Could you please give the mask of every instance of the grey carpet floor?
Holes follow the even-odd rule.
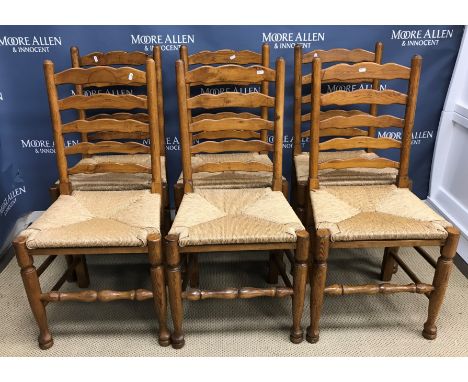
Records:
[[[291,323],[291,300],[264,298],[244,300],[209,300],[185,303],[184,323],[186,346],[180,350],[159,347],[156,335],[157,326],[151,301],[140,302],[124,301],[105,303],[52,303],[47,307],[50,328],[56,344],[50,349],[42,352],[37,345],[37,328],[28,305],[15,258],[0,275],[0,356],[468,356],[468,281],[455,267],[438,323],[439,333],[437,340],[427,341],[420,334],[426,317],[428,301],[424,295],[407,294],[364,296],[326,297],[321,324],[321,340],[313,345],[305,341],[297,346],[289,342],[288,334]],[[266,286],[267,253],[243,253],[239,254],[208,254],[200,256],[201,287],[209,289],[243,286]],[[144,255],[107,256],[87,256],[92,289],[110,289],[123,290],[149,286],[149,276]],[[327,283],[359,284],[377,281],[383,250],[333,250],[330,257]],[[433,273],[430,266],[412,250],[402,248],[401,255],[424,282],[431,282]],[[41,278],[44,291],[52,286],[64,268],[64,259],[58,258]],[[400,269],[391,281],[403,283],[411,282]],[[304,329],[308,324],[309,319],[307,300],[303,322]],[[75,284],[66,283],[63,290],[77,289]],[[432,248],[430,253],[435,256],[438,249]]]

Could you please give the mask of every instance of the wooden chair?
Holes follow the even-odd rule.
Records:
[[[282,193],[282,149],[284,94],[284,59],[277,59],[276,69],[230,65],[215,67],[203,66],[186,72],[183,61],[178,60],[176,64],[177,83],[183,166],[184,188],[185,193],[169,234],[166,238],[168,286],[174,331],[171,337],[172,347],[177,348],[184,346],[184,336],[182,328],[183,299],[193,301],[211,298],[232,299],[264,296],[277,297],[293,296],[293,323],[290,340],[298,344],[303,338],[301,323],[307,275],[308,247],[309,236]],[[275,251],[279,271],[286,285],[267,288],[231,288],[215,291],[196,289],[186,290],[187,278],[182,281],[181,268],[181,255],[191,257],[195,254],[207,252],[244,251]],[[270,171],[273,179],[271,188],[212,189],[194,189],[192,173],[205,172],[234,171]],[[203,94],[192,97],[187,93],[187,86],[196,83],[208,84],[220,78],[230,82],[268,81],[276,83],[276,97],[259,93],[245,94],[230,92],[217,95]],[[221,107],[247,107],[251,108],[274,107],[274,118],[270,120],[259,117],[247,119],[232,117],[229,124],[221,120],[206,119],[193,122],[190,117],[193,109],[212,109]],[[215,163],[204,163],[193,166],[191,155],[201,153],[244,152],[264,152],[273,152],[273,163],[242,162],[234,160]],[[273,131],[275,144],[258,139],[258,135],[252,140],[245,137],[232,139],[210,140],[194,144],[189,134],[201,131],[229,131],[234,130],[253,132],[261,130]],[[281,262],[285,250],[292,260],[294,277],[291,283]]]
[[[110,173],[83,173],[71,175],[70,179],[74,190],[93,191],[107,190],[112,191],[147,189],[151,188],[151,175],[146,173],[137,173],[119,174],[108,172]],[[81,56],[78,47],[70,48],[72,68],[89,68],[97,66],[106,66],[115,67],[128,66],[138,68],[145,67],[147,58],[152,58],[146,53],[137,51],[129,52],[122,51],[94,52]],[[156,77],[156,105],[158,118],[160,151],[161,157],[161,174],[163,186],[163,205],[166,211],[166,220],[169,215],[169,197],[167,187],[165,151],[164,110],[161,51],[159,46],[154,46],[152,56],[155,63]],[[116,156],[102,155],[88,155],[84,154],[80,163],[91,166],[109,162],[129,163],[150,166],[151,159],[149,154],[140,154]],[[138,140],[149,139],[149,132],[113,131],[107,131],[103,130],[98,132],[84,132],[80,133],[82,142],[97,142],[101,140],[127,140],[131,139]],[[123,112],[116,109],[112,114],[106,113],[87,115],[86,110],[77,109],[79,120],[100,120],[109,118],[123,120],[132,119],[148,124],[148,113],[137,113]],[[75,95],[83,95],[86,88],[78,83],[75,87]],[[50,190],[53,201],[59,196],[58,186],[54,185]],[[170,219],[165,225],[170,224]]]
[[[380,64],[382,59],[383,44],[377,41],[374,52],[361,49],[344,49],[318,50],[303,53],[301,45],[295,45],[294,58],[294,128],[292,192],[293,205],[299,217],[304,223],[305,210],[307,198],[307,185],[309,169],[309,152],[303,151],[302,144],[303,140],[309,138],[309,129],[302,129],[303,125],[310,123],[310,112],[309,108],[311,93],[308,89],[312,82],[312,73],[304,73],[303,69],[304,65],[310,66],[315,57],[320,58],[322,63],[328,66],[338,63],[374,62]],[[351,185],[368,184],[390,184],[395,182],[396,170],[392,168],[382,169],[356,168],[334,170],[329,169],[320,171],[321,184],[338,185],[347,184]],[[341,129],[331,128],[325,128],[321,130],[321,139],[327,139],[339,136],[347,137],[360,136],[375,136],[375,130],[372,126],[366,129],[360,126]],[[319,158],[319,163],[331,159],[347,159],[356,157],[369,158],[376,158],[377,156],[372,149],[355,151],[348,150],[320,153]],[[321,83],[332,86],[344,83],[355,85],[372,86],[372,89],[379,89],[380,81],[362,78],[357,82],[347,80],[342,81],[332,78]],[[347,116],[367,113],[361,110],[345,110],[335,107],[321,113],[321,118],[327,118],[333,116]],[[377,115],[377,105],[369,105],[369,115]]]
[[[160,229],[162,185],[158,126],[156,78],[155,63],[151,58],[146,61],[146,72],[129,67],[115,68],[100,66],[89,68],[72,68],[55,74],[52,61],[45,61],[44,66],[53,130],[59,176],[60,197],[33,224],[16,238],[13,243],[30,306],[39,327],[39,345],[41,349],[48,349],[54,344],[48,325],[45,307],[48,303],[61,301],[102,302],[125,299],[140,301],[153,298],[159,322],[159,344],[169,346],[170,336],[166,322],[167,309]],[[150,262],[152,290],[139,289],[127,291],[91,290],[72,292],[59,292],[60,288],[73,270],[77,273],[79,287],[86,288],[90,282],[83,254],[147,254]],[[69,176],[82,173],[110,173],[118,174],[139,173],[151,173],[151,187],[147,190],[104,191],[74,191]],[[148,123],[132,119],[105,118],[97,120],[85,120],[80,118],[62,124],[61,111],[72,109],[85,110],[101,108],[123,110],[143,109],[148,111]],[[99,94],[88,96],[74,95],[59,99],[59,85],[68,84],[86,86],[92,84],[97,87],[112,85],[147,86],[147,96]],[[74,133],[123,132],[148,133],[151,141],[149,147],[137,142],[100,141],[96,143],[82,142],[70,147],[64,147],[64,135]],[[151,158],[150,167],[128,162],[108,162],[91,165],[80,163],[69,167],[68,156],[103,154],[131,155],[136,154],[149,154]],[[42,292],[38,278],[56,258],[62,255],[73,256],[73,262],[49,292]],[[48,255],[45,261],[36,269],[33,257]]]
[[[187,46],[180,46],[180,58],[183,62],[185,71],[204,65],[215,66],[230,64],[246,66],[253,65],[260,65],[269,69],[270,53],[269,44],[262,44],[261,53],[245,50],[238,51],[227,49],[215,51],[202,51],[189,55]],[[271,187],[272,181],[271,173],[265,171],[249,172],[232,170],[227,172],[198,172],[193,174],[193,185],[195,189],[214,188],[233,188]],[[242,153],[217,153],[213,154],[207,153],[193,154],[192,159],[192,166],[211,163],[219,163],[223,161],[258,162],[268,164],[273,164],[265,152],[247,152]],[[210,139],[235,138],[258,138],[263,141],[267,141],[268,131],[264,129],[257,132],[247,131],[241,131],[233,128],[225,131],[203,131],[199,129],[196,133],[189,133],[191,139],[197,142]],[[262,107],[259,113],[255,114],[250,110],[243,112],[231,112],[201,113],[191,115],[189,123],[194,123],[208,119],[225,121],[220,123],[231,123],[233,117],[247,119],[260,117],[268,120],[268,107]],[[248,79],[253,82],[230,83],[222,78],[211,78],[207,85],[211,86],[222,85],[260,85],[260,93],[267,95],[269,90],[268,81],[259,82],[257,78]],[[184,175],[180,174],[178,181],[174,186],[174,190],[176,210],[180,204],[184,193],[183,180]],[[191,95],[191,88],[201,85],[196,83],[189,83],[186,88],[187,94]],[[286,198],[288,194],[288,182],[283,178],[283,188]]]
[[[311,288],[311,321],[307,333],[307,340],[313,343],[319,340],[319,322],[324,295],[370,294],[407,292],[423,294],[429,298],[429,311],[427,320],[424,325],[423,336],[428,339],[435,339],[437,331],[435,324],[447,286],[460,232],[432,210],[409,190],[410,181],[408,175],[410,152],[422,58],[414,55],[410,68],[393,63],[381,65],[375,63],[341,64],[322,70],[320,58],[313,59],[311,115],[310,135],[311,141],[309,183],[309,209],[311,226],[311,245],[313,256],[310,272]],[[325,285],[329,250],[335,248],[364,248],[383,247],[385,251],[381,275],[384,284],[350,285]],[[395,184],[388,185],[330,186],[321,184],[319,171],[325,169],[344,169],[353,167],[372,168],[395,168],[398,172]],[[408,80],[408,94],[393,90],[363,89],[351,92],[339,91],[321,94],[321,83],[333,78],[344,81],[362,80],[363,76],[375,80]],[[332,116],[325,119],[321,118],[319,107],[329,105],[352,105],[356,104],[404,105],[404,118],[389,114],[377,116],[367,115]],[[336,138],[320,143],[320,130],[326,128],[346,129],[365,125],[376,128],[402,128],[402,142],[393,139],[362,136]],[[372,158],[333,159],[319,163],[319,153],[326,150],[361,149],[400,149],[400,160],[395,161],[381,157]],[[436,269],[432,284],[423,283],[406,264],[398,254],[399,247],[412,247]],[[395,261],[414,283],[406,285],[390,284]],[[441,246],[441,255],[437,262],[424,250],[422,246]]]

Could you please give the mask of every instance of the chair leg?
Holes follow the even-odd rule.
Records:
[[[151,279],[155,309],[158,317],[159,331],[158,341],[161,346],[166,346],[170,345],[170,333],[167,326],[167,301],[165,279],[163,261],[163,256],[161,239],[159,235],[156,237],[148,236],[148,256],[150,264]]]
[[[453,264],[453,258],[455,255],[460,234],[457,229],[451,227],[447,229],[448,235],[445,245],[441,249],[441,255],[437,262],[433,283],[434,290],[431,292],[429,300],[428,317],[424,325],[424,329],[422,333],[424,338],[431,340],[435,339],[437,336],[437,328],[435,324],[441,308],[448,284],[449,279]]]
[[[169,298],[174,331],[171,336],[172,348],[179,349],[183,347],[185,343],[184,336],[182,328],[183,314],[182,287],[181,270],[181,262],[178,244],[178,235],[166,235],[167,254],[167,258],[166,260],[167,264],[168,284]]]
[[[395,265],[398,265],[397,264],[392,255],[393,254],[397,254],[399,249],[398,247],[386,247],[384,253],[381,269],[380,279],[383,281],[389,282],[395,272]]]
[[[179,208],[183,198],[184,194],[184,189],[183,184],[177,183],[175,184],[174,185],[174,193],[175,211],[177,212]]]
[[[275,262],[275,258],[276,254],[275,251],[270,251],[269,254],[269,261],[268,270],[267,283],[272,284],[278,284],[278,279],[279,273]]]
[[[86,261],[86,257],[83,255],[81,255],[77,257],[79,257],[79,261],[76,267],[75,266],[75,270],[77,281],[77,283],[80,288],[85,288],[89,287],[90,280]]]
[[[310,325],[307,330],[306,338],[309,343],[316,343],[319,339],[319,324],[323,303],[327,269],[327,262],[329,251],[329,231],[320,229],[316,231],[315,246],[313,253],[313,260],[310,271],[310,275],[309,277],[311,286],[310,303]]]
[[[301,324],[303,314],[307,281],[307,274],[309,255],[309,235],[307,231],[304,230],[297,233],[297,242],[294,261],[293,289],[294,291],[292,300],[293,312],[293,325],[290,334],[290,341],[297,344],[303,341],[303,332]]]
[[[199,284],[199,269],[198,254],[191,254],[192,259],[190,273],[190,278],[189,283],[190,287],[194,288],[198,288]]]
[[[20,237],[13,242],[17,260],[21,270],[21,275],[29,303],[35,319],[38,325],[40,333],[38,339],[39,346],[43,351],[53,346],[53,339],[48,327],[47,317],[45,307],[40,298],[42,292],[41,289],[36,269],[33,263],[33,258],[29,254],[27,249],[25,240]]]
[[[73,271],[68,273],[67,281],[70,282],[75,282],[77,281],[77,277],[76,272],[74,269]],[[65,259],[67,264],[67,268],[70,268],[74,262],[73,261],[73,256],[71,255],[65,255]]]

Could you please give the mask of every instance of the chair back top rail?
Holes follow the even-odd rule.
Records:
[[[239,50],[225,49],[214,51],[207,51],[209,50],[202,51],[189,55],[187,46],[183,45],[180,48],[180,58],[189,65],[202,65],[225,64],[236,64],[240,65],[259,64],[265,66],[270,66],[265,64],[265,60],[269,63],[269,45],[265,43],[262,47],[261,53],[255,52],[248,50]]]

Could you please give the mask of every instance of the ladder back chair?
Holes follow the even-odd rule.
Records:
[[[309,182],[309,204],[312,256],[310,272],[311,292],[310,326],[307,333],[307,340],[313,343],[319,340],[319,323],[324,295],[374,294],[408,292],[426,295],[429,299],[428,318],[424,325],[423,336],[428,339],[435,339],[437,331],[435,323],[445,294],[460,232],[435,212],[409,190],[410,182],[408,175],[410,152],[422,58],[414,55],[410,68],[393,63],[381,65],[376,63],[342,64],[322,69],[319,57],[313,60],[310,136],[311,140]],[[327,259],[331,248],[385,248],[381,279],[386,283],[361,285],[345,285],[337,284],[326,286]],[[369,168],[395,168],[398,172],[395,184],[346,186],[322,185],[319,171],[325,169],[343,169],[356,167]],[[362,89],[350,92],[342,91],[321,94],[321,83],[330,79],[348,80],[360,80],[364,77],[376,80],[408,80],[408,93],[391,90]],[[355,104],[404,105],[404,117],[387,114],[378,116],[366,115],[331,116],[321,119],[320,106],[335,105],[342,106]],[[321,129],[330,128],[341,129],[359,127],[365,125],[378,129],[397,128],[402,129],[402,141],[384,137],[359,136],[334,138],[320,143]],[[327,160],[322,162],[318,160],[320,152],[330,150],[346,150],[351,149],[400,149],[399,162],[382,157],[368,158],[363,157]],[[424,283],[416,276],[398,254],[399,247],[412,247],[436,269],[432,284]],[[405,285],[389,283],[396,262],[414,283]],[[436,263],[422,246],[439,246],[441,255]]]
[[[186,72],[197,67],[205,66],[206,76],[210,76],[210,69],[206,66],[215,67],[226,64],[258,67],[258,71],[270,67],[270,49],[268,44],[262,44],[261,53],[247,50],[238,51],[227,49],[215,51],[202,51],[189,55],[187,46],[180,46],[180,58],[184,64],[184,68]],[[266,171],[249,172],[233,170],[223,172],[198,172],[193,174],[193,188],[236,188],[271,187],[272,178],[270,173]],[[262,107],[257,114],[245,108],[229,111],[204,112],[188,116],[190,123],[197,123],[204,120],[213,120],[220,121],[215,123],[228,125],[234,123],[240,123],[234,120],[240,118],[244,120],[256,118],[268,119],[268,107]],[[192,165],[197,166],[204,164],[235,160],[241,162],[265,163],[272,164],[266,152],[244,152],[242,153],[200,153],[192,155]],[[255,138],[266,142],[268,137],[268,129],[257,129],[260,131],[242,131],[241,124],[236,128],[233,124],[232,128],[214,131],[210,126],[205,130],[199,129],[195,132],[189,132],[190,138],[195,141],[214,139],[233,138]],[[269,89],[268,81],[261,81],[257,78],[253,77],[236,82],[228,81],[224,78],[212,76],[205,86],[230,85],[260,85],[260,93],[268,95]],[[174,187],[176,210],[180,204],[184,193],[183,186],[183,177],[182,173]],[[201,85],[194,82],[186,85],[186,94],[191,95],[192,89]],[[286,197],[288,188],[287,180],[283,179],[283,187]]]
[[[169,207],[169,198],[167,188],[165,152],[164,115],[164,105],[162,79],[162,70],[161,51],[159,46],[154,46],[152,57],[145,53],[137,51],[128,52],[122,51],[94,52],[81,56],[78,47],[70,48],[72,68],[90,68],[98,66],[120,67],[125,66],[140,68],[144,68],[147,58],[154,58],[156,74],[156,105],[158,118],[160,151],[161,155],[161,174],[163,185],[163,204],[168,215]],[[113,191],[141,189],[149,189],[151,184],[150,174],[142,173],[116,174],[110,173],[83,173],[71,175],[70,179],[75,190],[106,190]],[[82,142],[96,142],[102,140],[142,140],[150,138],[148,132],[132,131],[106,131],[102,128],[102,131],[89,133],[85,132],[80,133]],[[102,163],[119,161],[123,163],[130,163],[150,166],[151,160],[148,154],[123,155],[119,157],[106,155],[91,155],[83,154],[81,164],[94,165]],[[88,115],[85,109],[77,109],[79,120],[101,120],[109,118],[123,120],[133,119],[148,124],[148,114],[143,112],[136,113],[127,111],[115,110],[110,114],[105,112],[92,115]],[[88,87],[79,84],[75,86],[75,95],[83,95]],[[59,194],[57,186],[52,186],[51,191],[52,199],[55,200]],[[145,84],[141,87],[131,83],[133,89],[144,88]],[[112,88],[116,86],[109,83],[107,87]],[[91,83],[91,88],[95,87]]]
[[[39,345],[41,349],[49,349],[54,343],[49,330],[45,308],[48,303],[61,301],[102,302],[125,299],[139,301],[153,298],[159,323],[159,344],[169,346],[170,336],[166,322],[167,311],[160,224],[161,218],[161,196],[162,188],[157,106],[156,74],[154,61],[148,58],[144,71],[129,67],[113,68],[106,66],[87,68],[71,68],[55,74],[52,61],[44,61],[44,67],[54,138],[59,176],[60,195],[47,211],[17,237],[13,243],[28,299],[39,328]],[[72,272],[76,271],[79,287],[86,288],[90,285],[84,254],[126,254],[147,254],[150,265],[151,290],[141,289],[126,291],[101,290],[59,291]],[[117,191],[74,191],[70,176],[81,173],[109,173],[119,174],[138,173],[147,173],[151,175],[150,189]],[[59,99],[59,86],[66,84],[85,86],[132,85],[147,85],[147,96],[102,94],[88,96],[74,95]],[[101,108],[123,110],[147,110],[148,122],[129,119],[119,120],[110,117],[96,120],[75,119],[67,123],[62,122],[61,112],[69,109],[88,110]],[[150,134],[150,146],[135,142],[122,142],[111,140],[95,142],[81,142],[67,148],[64,144],[64,134],[77,133],[123,132],[121,131]],[[69,166],[69,157],[75,155],[91,155],[95,154],[114,154],[121,155],[148,154],[151,158],[150,166],[121,161],[92,164],[79,163],[73,166]],[[43,292],[38,278],[59,255],[73,256],[73,262],[49,292]],[[33,258],[48,255],[47,259],[36,269]]]
[[[301,323],[306,288],[309,236],[282,192],[282,153],[284,90],[284,59],[277,59],[276,69],[227,65],[214,68],[203,66],[186,72],[183,60],[176,61],[176,66],[184,187],[185,193],[166,241],[167,248],[166,257],[168,286],[174,331],[171,337],[172,347],[177,348],[184,346],[184,336],[182,328],[183,314],[183,299],[193,301],[210,298],[233,299],[265,296],[276,297],[293,296],[293,322],[290,338],[293,343],[300,343],[303,338]],[[280,271],[286,285],[267,288],[231,288],[215,291],[195,288],[187,289],[187,280],[182,280],[181,269],[181,255],[190,257],[194,254],[210,252],[241,251],[276,251],[278,260],[282,258],[286,250],[291,257],[294,273],[293,282],[289,279],[283,266]],[[263,188],[219,189],[194,189],[192,174],[200,172],[231,171],[268,171],[272,173],[272,186]],[[230,82],[244,82],[267,81],[276,84],[275,97],[260,93],[243,94],[235,92],[228,92],[217,95],[203,94],[191,97],[187,92],[187,85],[194,83],[210,84],[213,78],[222,78]],[[199,108],[208,110],[222,107],[274,108],[274,116],[272,120],[259,117],[247,119],[232,117],[228,125],[221,120],[206,119],[194,122],[189,118],[193,110]],[[204,163],[193,166],[191,155],[200,153],[265,152],[273,153],[273,163],[243,162],[234,159],[216,163]],[[228,131],[233,129],[247,131],[269,130],[274,134],[274,143],[269,143],[260,139],[230,138],[221,141],[209,140],[199,143],[192,141],[189,134],[201,131]]]
[[[305,209],[307,202],[307,185],[309,169],[309,152],[303,151],[302,144],[304,139],[309,139],[309,126],[311,114],[309,108],[311,95],[311,91],[308,90],[312,83],[312,72],[304,73],[303,66],[310,68],[312,61],[315,57],[320,58],[322,63],[328,66],[339,63],[349,63],[372,62],[380,64],[382,60],[383,46],[382,42],[376,42],[374,52],[361,49],[346,49],[314,50],[304,54],[301,45],[295,45],[294,58],[294,128],[292,194],[293,204],[300,218],[304,221]],[[322,184],[348,185],[369,184],[387,184],[395,182],[396,170],[392,168],[382,169],[356,168],[333,170],[329,169],[320,171]],[[338,129],[332,127],[321,129],[321,136],[322,140],[340,136],[346,137],[359,136],[375,136],[375,128],[361,126]],[[344,159],[358,157],[374,158],[376,155],[371,148],[367,150],[348,150],[319,153],[319,162],[330,159]],[[333,116],[347,116],[361,114],[377,115],[377,105],[373,104],[368,107],[368,113],[361,110],[342,110],[336,106],[326,111],[321,111],[321,118],[327,118]],[[380,81],[375,79],[341,80],[331,78],[321,82],[330,86],[334,86],[346,84],[352,86],[371,86],[375,91],[379,89]]]

